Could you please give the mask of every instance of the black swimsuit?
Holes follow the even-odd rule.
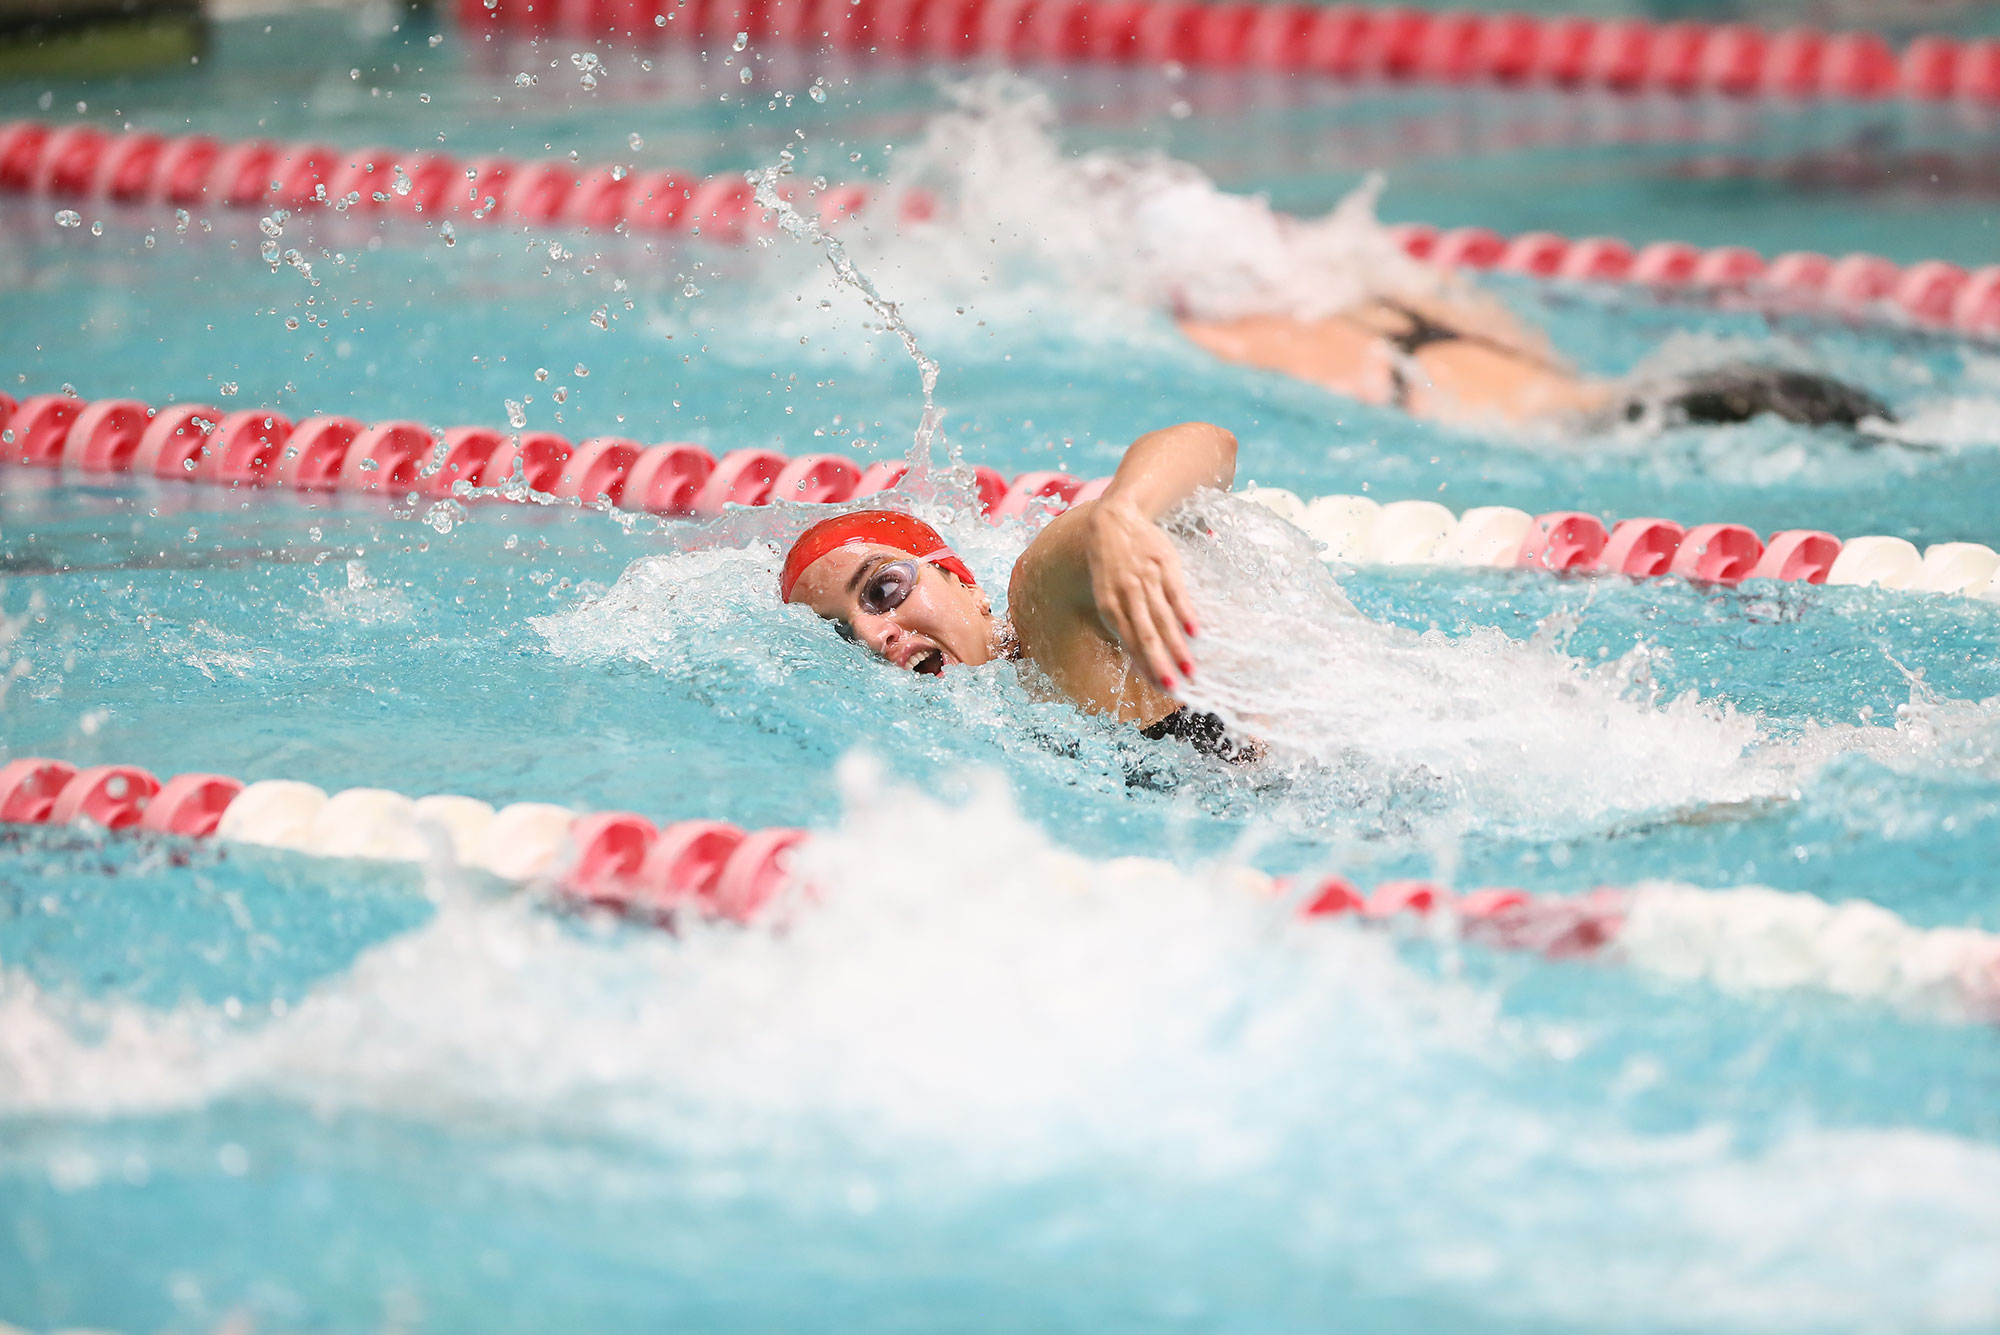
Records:
[[[1351,323],[1379,337],[1411,360],[1424,348],[1437,344],[1460,342],[1483,347],[1540,369],[1561,372],[1560,368],[1522,348],[1437,322],[1416,309],[1394,300],[1378,297],[1373,304],[1396,314],[1408,322],[1407,328],[1394,333],[1382,331],[1361,321],[1349,319]],[[1411,387],[1402,365],[1398,363],[1390,367],[1391,400],[1394,406],[1407,410]]]
[[[1817,373],[1740,361],[1638,386],[1592,423],[1600,427],[1620,422],[1635,423],[1654,415],[1661,426],[1737,424],[1766,413],[1807,426],[1833,425],[1855,430],[1863,418],[1896,421],[1888,407],[1865,391]],[[1409,326],[1396,333],[1385,333],[1356,319],[1348,321],[1377,335],[1408,358],[1431,345],[1460,341],[1483,347],[1540,369],[1566,374],[1560,367],[1520,347],[1445,325],[1402,303],[1380,297],[1372,303],[1405,319]],[[1389,369],[1393,405],[1407,410],[1410,386],[1400,363]]]
[[[1184,705],[1154,724],[1141,730],[1141,735],[1152,740],[1163,740],[1170,737],[1186,742],[1200,752],[1234,764],[1242,764],[1261,758],[1264,748],[1253,740],[1231,739],[1221,718],[1212,714],[1196,711]]]

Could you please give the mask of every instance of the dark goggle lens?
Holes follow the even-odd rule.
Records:
[[[860,609],[871,615],[885,615],[900,606],[915,588],[919,577],[918,565],[911,561],[897,561],[882,567],[867,580],[862,589],[859,600]]]

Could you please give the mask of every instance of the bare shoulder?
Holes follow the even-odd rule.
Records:
[[[1079,594],[1087,594],[1089,576],[1085,540],[1095,501],[1076,506],[1053,518],[1031,541],[1014,566],[1009,585],[1009,614],[1025,643],[1031,625],[1053,630],[1052,622],[1063,614],[1076,616],[1080,603]]]

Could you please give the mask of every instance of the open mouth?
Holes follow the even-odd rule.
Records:
[[[927,675],[936,676],[941,675],[945,662],[942,650],[933,648],[921,651],[908,662],[909,670]]]

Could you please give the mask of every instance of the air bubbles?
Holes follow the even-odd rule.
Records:
[[[440,224],[440,233],[444,244],[448,247],[455,246],[457,238],[451,222],[447,220]]]
[[[827,92],[822,79],[816,78],[814,82],[807,90],[808,96],[816,103],[825,103],[827,99]]]
[[[94,236],[103,236],[104,226],[101,220],[98,221],[93,221],[90,227],[91,234]]]
[[[74,210],[64,209],[57,212],[54,216],[54,220],[57,226],[63,228],[75,228],[81,225],[82,221],[81,215]]]
[[[400,162],[393,165],[394,180],[392,188],[396,196],[407,196],[413,188],[413,182],[405,171],[404,166]]]
[[[428,39],[427,45],[432,48],[435,48],[443,42],[444,38],[442,33],[431,35]]]
[[[518,73],[515,77],[514,82],[517,87],[525,88],[533,86],[538,82],[535,76],[525,71]]]
[[[749,35],[747,31],[741,31],[736,34],[732,46],[733,51],[741,52],[745,50],[749,41]]]
[[[693,281],[688,281],[683,285],[682,292],[684,296],[691,298],[702,296],[702,290]]]
[[[747,65],[739,71],[739,79],[741,83],[747,85],[753,82],[754,76],[754,71]]]
[[[621,181],[627,178],[630,173],[629,167],[624,164],[616,164],[611,169],[611,175],[612,179]]]
[[[432,99],[430,93],[424,92],[418,94],[418,99],[420,103],[429,104]]]
[[[587,378],[590,373],[584,364],[578,362],[573,369],[573,374],[579,378]]]
[[[547,382],[550,373],[546,367],[538,367],[534,373],[534,377],[537,382]]]
[[[179,234],[184,234],[188,231],[191,220],[189,212],[185,209],[176,209],[175,214],[175,231]]]
[[[220,397],[234,397],[239,391],[238,381],[224,381],[218,387],[217,392]]]
[[[300,326],[300,322],[297,317],[287,317],[284,322],[286,328],[291,331],[296,331]]]
[[[517,430],[526,427],[527,421],[523,404],[509,398],[504,403],[507,418],[511,427]]]
[[[277,214],[264,216],[259,221],[259,229],[268,237],[274,238],[282,236],[284,216],[281,212]]]
[[[559,385],[552,392],[551,396],[554,402],[560,404],[566,402],[569,395],[569,388],[565,385]]]
[[[157,244],[157,238],[154,233],[148,232],[143,239],[143,246],[148,249],[155,248]]]
[[[600,330],[608,330],[609,324],[609,318],[608,307],[600,306],[591,313],[590,322]]]
[[[629,134],[627,142],[629,150],[633,152],[637,152],[643,149],[644,143],[643,138],[636,132]]]
[[[661,14],[655,16],[654,21],[656,26],[663,27],[667,24],[667,16]]]
[[[280,264],[280,248],[276,240],[267,238],[260,244],[260,253],[263,259],[275,269]]]

